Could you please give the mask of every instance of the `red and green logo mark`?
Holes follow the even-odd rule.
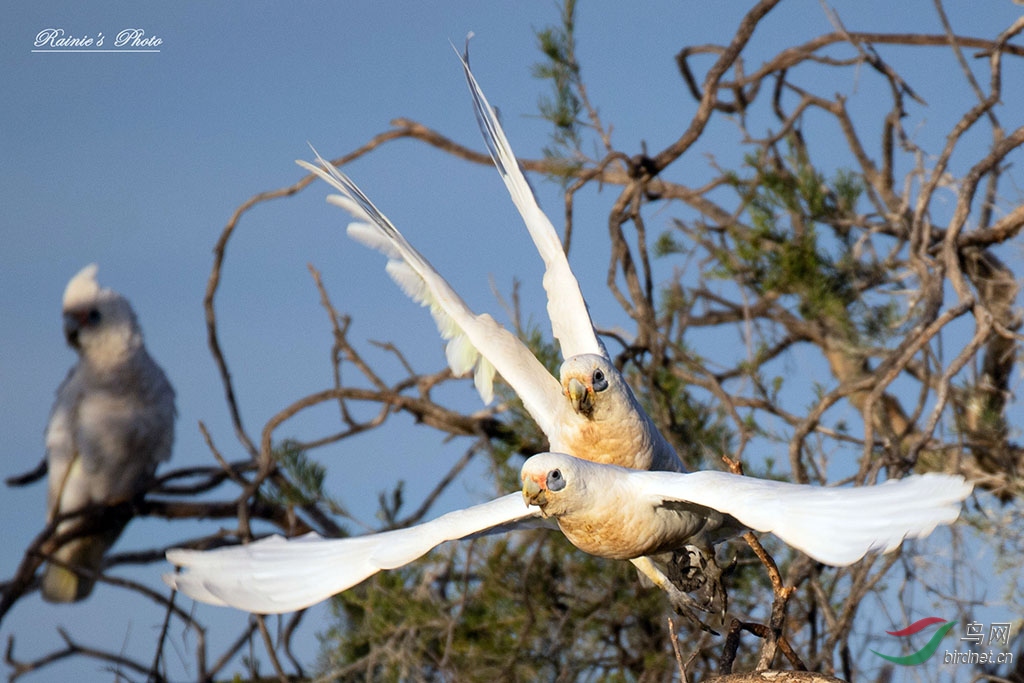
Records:
[[[931,657],[936,651],[942,638],[952,629],[956,622],[952,621],[947,622],[943,619],[936,617],[929,617],[920,620],[903,629],[895,631],[886,631],[887,634],[901,638],[913,635],[935,624],[942,624],[923,647],[917,651],[907,656],[892,656],[883,654],[874,650],[870,650],[878,656],[895,664],[908,666],[922,663]]]

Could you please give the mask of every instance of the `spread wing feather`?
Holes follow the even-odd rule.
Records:
[[[462,64],[473,102],[477,121],[491,157],[545,264],[543,283],[548,299],[547,308],[554,336],[559,342],[564,358],[587,353],[609,356],[597,335],[578,283],[570,267],[562,244],[553,225],[539,205],[535,195],[523,173],[498,118],[472,73],[466,56],[458,54]]]
[[[747,527],[774,534],[789,545],[824,563],[835,566],[845,566],[857,561],[870,551],[886,552],[894,549],[906,538],[925,537],[939,525],[952,523],[959,515],[962,502],[974,488],[960,476],[932,473],[891,480],[876,486],[848,487],[816,487],[766,480],[720,472],[704,471],[684,475],[643,472],[645,494],[662,501],[689,501],[730,514]]]
[[[448,513],[421,525],[363,536],[340,539],[325,539],[314,533],[291,539],[273,536],[248,544],[205,551],[175,549],[167,551],[167,560],[185,569],[182,573],[164,575],[164,582],[198,601],[265,614],[290,612],[308,607],[357,584],[381,570],[393,569],[410,563],[446,541],[534,526],[542,525],[537,508],[528,508],[518,492],[476,506]]]
[[[559,410],[565,410],[560,384],[521,341],[486,314],[475,315],[464,301],[347,176],[317,154],[319,166],[300,160],[298,164],[323,179],[343,195],[331,195],[327,200],[347,211],[358,221],[349,226],[349,235],[361,243],[383,253],[389,258],[387,272],[410,298],[429,308],[442,335],[447,340],[446,355],[453,372],[461,374],[474,369],[476,387],[486,403],[491,401],[493,376],[497,371],[509,383],[523,401],[527,410],[546,434],[557,433]]]

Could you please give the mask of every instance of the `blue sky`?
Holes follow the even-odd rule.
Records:
[[[458,62],[449,46],[473,30],[472,62],[520,157],[538,157],[550,127],[536,116],[538,99],[549,87],[533,78],[530,66],[539,59],[534,32],[558,19],[553,2],[141,3],[108,4],[42,2],[10,7],[0,35],[0,150],[6,163],[0,169],[0,319],[4,320],[0,358],[0,471],[6,476],[31,468],[42,454],[42,434],[55,389],[74,360],[60,334],[60,298],[67,280],[88,262],[100,263],[99,281],[126,294],[136,307],[153,356],[163,365],[177,390],[179,414],[174,466],[212,462],[196,425],[202,420],[228,458],[240,458],[208,347],[202,305],[214,242],[235,208],[255,193],[291,184],[303,175],[292,160],[310,157],[308,142],[329,158],[350,151],[384,130],[395,117],[409,117],[478,150],[482,148]],[[298,196],[262,206],[244,217],[229,249],[218,305],[221,336],[250,433],[289,402],[330,385],[330,330],[306,266],[319,268],[339,311],[353,315],[351,338],[370,359],[400,376],[392,358],[365,343],[370,339],[395,341],[421,371],[439,368],[444,357],[430,318],[400,294],[383,273],[382,259],[345,238],[345,216],[324,203],[325,187],[316,184]],[[420,144],[402,141],[385,146],[346,170],[477,310],[500,312],[489,283],[507,295],[514,277],[523,281],[527,312],[543,323],[539,262],[493,169],[460,163]],[[658,2],[644,3],[583,3],[578,15],[579,55],[589,89],[620,150],[659,149],[676,137],[694,110],[672,58],[683,45],[728,41],[743,9],[739,3]],[[371,522],[377,496],[403,473],[411,499],[460,456],[466,444],[444,445],[441,435],[398,418],[382,433],[354,439],[327,455],[335,494]],[[59,647],[58,625],[86,643],[120,649],[148,660],[161,614],[102,586],[85,604],[55,607],[27,597],[5,618],[0,636],[17,635],[15,655],[29,659]],[[604,217],[614,194],[609,191],[580,206],[572,262],[600,325],[626,324],[604,285],[607,257]],[[43,54],[31,52],[36,35],[47,27],[110,41],[125,27],[162,39],[158,54]],[[785,2],[758,31],[748,61],[831,29],[819,2]],[[0,575],[11,576],[24,548],[42,526],[45,491],[41,484],[0,494],[8,550],[0,558]],[[852,30],[892,30],[916,15],[926,31],[940,31],[930,3],[867,2],[839,11]],[[1017,5],[989,0],[983,10],[948,2],[955,28],[968,35],[993,36],[1018,16]],[[167,543],[186,534],[157,519],[131,526],[117,548],[145,547],[158,533]],[[493,493],[484,480],[471,474],[439,505],[446,509]],[[97,672],[97,663],[79,658],[31,678],[50,681]],[[283,429],[279,435],[312,436],[330,431],[329,415],[315,414]],[[210,639],[231,637],[243,615],[200,608],[201,617],[225,627]],[[942,100],[941,70],[924,59],[903,75],[929,83]],[[558,225],[561,205],[556,186],[538,181],[539,194]],[[711,174],[695,154],[692,163],[672,171],[692,184]],[[475,398],[469,383],[450,400],[472,410]],[[156,588],[161,567],[129,572]],[[99,618],[107,625],[101,634],[85,626]],[[313,630],[323,609],[305,619]],[[305,638],[310,662],[316,639]],[[721,160],[736,150],[716,149]]]

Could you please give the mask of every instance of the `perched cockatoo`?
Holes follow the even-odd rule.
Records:
[[[128,301],[118,293],[99,286],[96,280],[97,267],[94,263],[84,268],[68,282],[63,299],[64,332],[68,343],[80,358],[59,388],[45,434],[48,469],[48,521],[91,505],[125,503],[144,490],[159,463],[171,455],[175,414],[174,392],[163,371],[147,353],[136,317]],[[100,570],[104,553],[115,541],[129,520],[120,518],[98,533],[71,539],[53,552],[52,557],[72,568],[50,563],[45,568],[41,582],[42,597],[53,602],[72,602],[89,596],[96,579],[76,572],[74,566],[94,573]],[[83,517],[73,517],[58,524],[56,535],[73,533],[85,523]]]
[[[677,455],[647,415],[598,338],[583,297],[553,225],[540,208],[493,111],[463,59],[478,121],[493,159],[546,265],[543,281],[553,333],[559,343],[564,360],[557,381],[520,340],[486,314],[476,315],[431,265],[346,175],[317,155],[318,165],[298,160],[299,165],[322,178],[342,194],[328,196],[330,202],[348,211],[357,221],[347,226],[350,237],[388,256],[387,271],[409,297],[429,308],[445,340],[448,364],[457,375],[474,371],[475,385],[486,404],[492,400],[492,381],[496,369],[522,400],[527,411],[549,439],[549,448],[593,461],[646,470],[685,471]]]
[[[607,558],[632,560],[643,572],[647,556],[683,547],[694,534],[706,531],[724,535],[748,528],[773,534],[821,563],[848,566],[873,551],[889,552],[907,538],[925,537],[937,526],[954,522],[973,486],[959,476],[940,474],[917,475],[872,486],[833,488],[793,484],[713,471],[691,473],[647,472],[596,463],[557,453],[542,453],[529,458],[521,468],[522,491],[476,506],[452,512],[421,525],[359,537],[327,540],[311,534],[288,540],[276,535],[250,544],[206,551],[175,549],[167,553],[168,560],[185,571],[163,576],[166,583],[199,601],[260,613],[283,613],[305,608],[355,585],[379,571],[404,566],[445,541],[537,524],[541,518],[553,519],[572,543],[588,553]]]

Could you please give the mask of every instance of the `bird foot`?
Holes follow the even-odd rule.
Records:
[[[664,589],[674,610],[674,611],[688,621],[693,626],[714,636],[718,636],[721,634],[706,623],[701,614],[709,611],[707,607],[672,585]]]
[[[703,611],[714,614],[723,619],[728,605],[728,597],[722,577],[729,574],[735,565],[735,560],[724,569],[717,562],[713,549],[706,549],[693,545],[686,545],[682,550],[674,552],[671,561],[667,566],[667,578],[682,593],[696,593],[697,599],[687,597]]]
[[[724,590],[721,586],[721,573],[712,553],[708,561],[708,554],[693,546],[687,546],[679,557],[662,558],[662,562],[668,561],[669,575],[678,574],[677,578],[688,577],[688,580],[677,580],[670,578],[648,556],[631,559],[641,576],[666,593],[674,611],[702,630],[714,635],[720,634],[704,622],[700,613],[710,613],[719,620],[724,621],[726,599]],[[709,583],[718,588],[716,595],[721,595],[720,599],[716,600],[703,596],[700,602],[686,593],[691,588],[699,589]],[[709,572],[716,578],[712,581],[707,580],[709,566],[714,568]],[[693,580],[696,576],[705,577],[700,581]]]

